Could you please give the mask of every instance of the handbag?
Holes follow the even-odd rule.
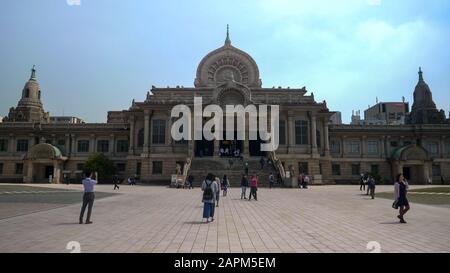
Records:
[[[394,209],[398,209],[399,208],[398,203],[398,202],[399,201],[395,200],[392,205],[393,210]]]

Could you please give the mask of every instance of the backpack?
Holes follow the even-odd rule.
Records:
[[[211,200],[213,199],[213,195],[212,184],[214,182],[210,182],[208,185],[208,182],[205,181],[206,185],[206,187],[203,193],[203,200]]]

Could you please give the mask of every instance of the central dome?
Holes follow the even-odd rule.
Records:
[[[230,79],[250,87],[261,87],[261,81],[259,78],[259,70],[255,61],[249,54],[231,45],[231,40],[227,29],[227,37],[223,46],[207,54],[201,61],[197,69],[196,79],[194,83],[195,87],[215,87],[225,82]]]

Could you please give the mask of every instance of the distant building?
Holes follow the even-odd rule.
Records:
[[[335,125],[339,125],[342,124],[342,116],[341,112],[337,111],[339,112],[335,112],[335,114],[333,114],[330,118],[330,123]]]
[[[405,118],[409,111],[409,103],[405,102],[380,102],[364,111],[364,124],[369,125],[400,125],[405,124]]]
[[[352,111],[351,123],[349,124],[354,125],[364,125],[364,120],[361,120],[360,112],[359,110],[357,111]]]
[[[50,119],[50,123],[65,124],[81,124],[85,123],[81,118],[70,116],[51,116]]]

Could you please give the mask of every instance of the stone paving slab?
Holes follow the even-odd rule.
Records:
[[[197,188],[193,190],[173,189],[164,187],[134,186],[122,185],[118,194],[94,201],[93,225],[78,225],[77,220],[81,204],[75,204],[0,220],[0,252],[71,252],[65,248],[69,241],[80,242],[82,252],[202,253],[206,252],[237,253],[326,252],[370,252],[366,248],[368,241],[377,241],[381,246],[381,252],[450,252],[450,208],[411,204],[411,210],[406,217],[408,224],[399,224],[396,219],[397,212],[391,208],[392,200],[382,198],[373,200],[362,194],[357,186],[316,186],[307,190],[291,189],[259,189],[257,201],[240,200],[240,189],[231,187],[227,197],[221,197],[214,223],[202,223],[201,191]],[[49,185],[53,188],[79,190],[82,185]],[[111,185],[98,185],[96,191],[113,192]],[[377,186],[377,192],[392,191],[392,186]],[[14,207],[5,208],[3,203],[1,208],[14,210]]]

